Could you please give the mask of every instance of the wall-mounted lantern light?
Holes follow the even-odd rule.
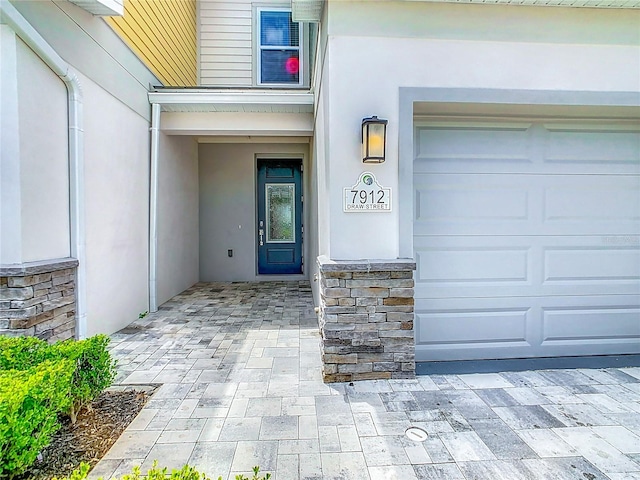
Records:
[[[386,128],[388,121],[380,119],[376,116],[362,119],[362,155],[363,163],[383,163],[385,160],[386,146]]]

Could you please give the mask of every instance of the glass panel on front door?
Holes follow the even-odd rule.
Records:
[[[267,236],[267,242],[275,243],[278,242],[295,242],[295,184],[266,184],[267,220],[266,230]]]

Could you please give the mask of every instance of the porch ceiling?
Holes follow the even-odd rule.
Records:
[[[163,112],[199,112],[204,113],[209,112],[230,113],[313,113],[314,98],[313,94],[307,91],[291,90],[218,90],[214,91],[207,89],[163,89],[148,93],[150,102],[160,104]]]

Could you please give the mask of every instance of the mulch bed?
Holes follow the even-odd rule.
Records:
[[[42,480],[67,476],[83,462],[87,463],[93,468],[114,443],[139,412],[150,397],[150,394],[143,391],[105,391],[92,404],[90,408],[83,409],[79,414],[75,426],[66,417],[62,422],[62,427],[54,436],[50,445],[41,452],[41,460],[36,462],[31,468],[15,480]]]

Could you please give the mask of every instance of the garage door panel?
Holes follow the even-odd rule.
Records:
[[[574,288],[582,288],[581,284],[588,283],[595,283],[602,287],[609,283],[619,287],[626,283],[637,290],[640,285],[640,247],[619,247],[611,245],[591,248],[575,247],[545,248],[543,253],[544,259],[544,286],[551,288],[557,285],[570,283]],[[620,288],[616,288],[617,293],[621,293]]]
[[[596,127],[585,130],[585,126],[574,126],[567,124],[545,124],[544,155],[544,161],[550,163],[563,163],[572,164],[581,168],[588,164],[594,166],[599,165],[609,167],[617,165],[633,168],[638,166],[640,155],[640,132],[636,131],[611,131]]]
[[[578,228],[579,232],[573,231],[568,234],[589,233],[615,230],[629,233],[637,232],[640,225],[640,177],[623,177],[615,176],[583,177],[575,175],[540,179],[547,185],[544,189],[543,200],[544,222],[546,230],[554,231],[559,234],[566,230]]]
[[[427,302],[419,300],[416,304],[416,351],[418,359],[441,360],[484,358],[508,358],[516,352],[530,349],[540,343],[541,335],[536,320],[539,310],[539,305],[532,305],[528,300],[520,298],[508,298],[498,302],[494,299],[440,299]]]
[[[525,164],[531,162],[532,154],[530,150],[531,123],[520,123],[514,122],[507,124],[468,123],[464,125],[457,124],[453,125],[445,123],[417,129],[416,134],[416,159],[423,163],[432,164],[446,164],[450,172],[457,166],[460,171],[466,171],[469,163],[475,166],[482,164],[505,164],[521,163]],[[465,138],[464,142],[458,141],[462,131]]]
[[[501,123],[476,120],[416,125],[416,156],[414,162],[414,251],[417,267],[415,274],[416,360],[453,360],[640,353],[640,128],[619,122],[558,121]]]
[[[473,298],[416,300],[416,353],[418,361],[433,361],[483,359],[521,358],[575,355],[593,355],[637,353],[640,342],[640,307],[637,295],[606,296],[503,298]]]
[[[634,234],[640,231],[640,177],[611,175],[603,176],[573,175],[520,175],[428,174],[415,174],[414,179],[414,235],[592,235],[606,232],[611,235]]]
[[[537,123],[513,121],[509,123],[465,122],[461,123],[445,122],[417,125],[414,131],[415,173],[525,173],[550,174],[640,174],[640,127],[629,123],[614,124],[606,126],[564,123]]]
[[[617,305],[609,306],[570,308],[557,308],[549,307],[543,309],[543,347],[566,346],[588,343],[636,343],[640,342],[640,308],[636,305]]]
[[[535,236],[423,236],[414,238],[414,257],[416,261],[415,284],[415,298],[499,297],[557,295],[640,294],[640,236],[579,236],[575,237]]]

